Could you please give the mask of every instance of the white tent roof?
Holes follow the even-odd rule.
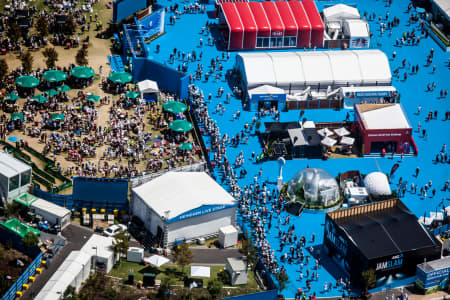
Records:
[[[345,136],[341,139],[340,143],[344,145],[353,145],[355,140],[354,138]]]
[[[159,267],[169,262],[171,260],[167,258],[162,256],[156,255],[152,255],[154,256],[144,258],[144,261],[157,267]]]
[[[9,178],[26,171],[31,169],[31,167],[21,161],[6,153],[2,151],[0,151],[0,174],[1,174]]]
[[[50,202],[39,198],[30,205],[30,208],[37,208],[48,212],[61,218],[65,217],[66,215],[70,214],[70,210],[67,209],[63,207]]]
[[[237,203],[234,198],[205,172],[168,172],[152,180],[133,189],[133,192],[137,194],[142,200],[158,214],[162,217],[165,217],[165,212],[169,211],[169,219],[177,216],[186,212],[205,205],[233,205]]]
[[[327,8],[323,9],[323,14],[325,22],[338,20],[347,19],[359,19],[360,15],[357,9],[354,7],[342,4],[336,4],[338,5],[331,6]]]
[[[344,24],[343,29],[344,27],[344,33],[346,36],[355,37],[363,37],[368,38],[369,36],[369,27],[366,21],[365,20],[357,19],[351,19],[349,20],[344,20]]]
[[[239,53],[237,57],[237,67],[241,69],[247,83],[247,88],[250,89],[263,85],[277,86],[286,90],[291,86],[292,90],[304,89],[309,86],[315,86],[319,85],[324,88],[328,86],[367,85],[390,85],[392,78],[388,58],[381,50],[372,50],[323,51],[295,52],[281,52],[271,53],[267,52],[247,53]]]
[[[100,236],[102,235],[93,234],[89,239],[84,245],[81,250],[81,251],[86,253],[92,256],[95,256],[106,259],[108,259],[115,254],[114,253],[112,246],[113,246],[114,238],[110,237]],[[97,249],[94,248],[97,247]]]
[[[334,146],[337,142],[338,141],[334,139],[327,136],[327,137],[324,138],[321,142],[321,144],[326,145],[324,146],[330,147]]]
[[[360,115],[364,124],[366,129],[370,130],[375,129],[402,129],[411,128],[409,123],[400,104],[391,104],[393,105],[383,106],[373,109],[364,111],[360,111]]]
[[[283,89],[268,85],[263,85],[252,89],[248,91],[249,96],[261,94],[285,94],[285,92]]]
[[[150,80],[145,80],[137,83],[138,89],[140,93],[155,93],[159,92],[159,88],[158,87],[157,82]]]
[[[446,13],[447,20],[450,16],[450,1],[448,0],[433,0],[433,1],[442,11]]]
[[[364,180],[365,186],[369,194],[380,195],[390,195],[391,191],[387,177],[384,173],[378,172],[372,172],[366,176]]]

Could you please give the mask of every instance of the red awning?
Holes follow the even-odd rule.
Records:
[[[303,0],[302,3],[305,10],[308,16],[309,20],[311,24],[312,32],[311,42],[312,46],[322,47],[323,45],[324,25],[320,15],[314,1],[312,0]]]
[[[260,2],[248,2],[249,6],[255,20],[257,26],[258,32],[258,37],[270,37],[271,31],[269,23],[265,12]]]
[[[289,1],[288,3],[292,11],[296,21],[299,29],[299,33],[297,41],[297,47],[301,48],[305,47],[309,47],[310,43],[311,35],[311,25],[308,17],[301,2],[299,1]]]
[[[265,1],[261,3],[263,7],[269,21],[270,26],[271,30],[271,36],[278,37],[283,37],[285,28],[277,9],[274,3],[269,1]]]
[[[228,49],[241,49],[243,41],[244,29],[239,15],[234,3],[227,2],[220,5],[227,21],[229,29],[229,34]]]
[[[240,2],[235,4],[237,10],[239,14],[243,24],[244,28],[244,44],[243,49],[254,49],[256,46],[256,35],[258,30],[257,25],[248,4],[249,3]]]
[[[285,31],[285,36],[297,36],[297,32],[298,28],[297,23],[290,8],[288,3],[285,1],[276,1],[275,4],[283,23],[284,23]]]

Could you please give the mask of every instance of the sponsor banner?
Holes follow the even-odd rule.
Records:
[[[230,208],[235,206],[238,204],[234,204],[232,205],[205,205],[195,209],[186,212],[168,220],[167,223],[171,223],[200,216],[216,212],[222,210]]]

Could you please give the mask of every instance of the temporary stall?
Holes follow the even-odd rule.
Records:
[[[146,228],[161,242],[161,246],[165,247],[181,241],[217,236],[220,228],[229,225],[234,225],[237,203],[233,197],[205,172],[168,172],[150,181],[132,189],[132,194],[130,206],[132,214],[143,220]]]
[[[358,19],[352,19],[348,20],[343,20],[343,30],[344,36],[350,40],[349,48],[369,48],[370,40],[370,32],[368,23],[364,20]]]
[[[65,228],[66,226],[70,224],[70,218],[71,214],[70,210],[50,202],[43,199],[38,199],[30,204],[30,210],[43,217],[43,219],[47,221],[51,224],[61,226],[61,230]]]
[[[107,273],[111,270],[115,263],[117,258],[114,254],[113,246],[114,238],[110,237],[101,236],[94,233],[84,245],[80,251],[87,253],[92,257],[92,269],[101,270]]]
[[[312,0],[296,1],[285,1],[243,2],[239,1],[221,2],[219,12],[219,26],[224,35],[228,50],[264,48],[269,48],[276,49],[285,48],[322,47],[324,34],[324,26],[317,8]]]
[[[219,229],[219,234],[218,239],[219,237],[219,243],[222,248],[226,248],[231,247],[237,244],[238,238],[238,232],[236,228],[232,225],[228,225],[230,226],[226,226]]]
[[[61,299],[61,295],[63,295],[68,286],[74,286],[77,292],[79,291],[83,282],[89,277],[91,268],[91,256],[83,251],[72,251],[56,271],[34,299],[37,300],[56,300]]]
[[[302,91],[309,87],[319,89],[337,88],[351,86],[383,86],[391,84],[392,76],[387,56],[381,50],[352,50],[348,51],[278,52],[239,53],[236,57],[235,67],[240,73],[248,90],[263,85],[269,85],[279,87],[290,93]]]
[[[8,202],[19,195],[28,191],[31,183],[32,172],[32,168],[28,165],[8,154],[6,152],[0,151],[0,200]]]
[[[143,248],[133,247],[129,247],[127,251],[127,261],[132,262],[140,263],[143,261],[144,257],[144,250]]]
[[[159,91],[160,93],[157,82],[150,80],[144,80],[142,81],[137,83],[138,90],[141,95],[141,98],[146,100],[147,102],[150,101],[158,101]]]
[[[240,285],[247,284],[247,268],[246,264],[242,259],[234,258],[230,257],[232,258],[227,258],[226,263],[225,269],[230,275],[231,279],[231,283],[233,286],[236,285]]]
[[[284,90],[276,87],[267,85],[265,85],[252,89],[248,91],[249,97],[249,109],[252,111],[259,111],[259,109],[263,107],[267,109],[274,107],[280,110],[284,110],[286,102],[286,94]]]
[[[343,4],[338,4],[323,9],[322,13],[323,15],[324,21],[325,23],[334,22],[342,22],[343,20],[356,19],[360,19],[360,15],[358,9],[354,7]]]

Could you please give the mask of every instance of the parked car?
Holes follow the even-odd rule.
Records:
[[[117,224],[119,225],[112,225],[108,227],[104,232],[103,230],[103,235],[109,237],[113,237],[119,233],[122,232],[127,231],[127,226],[122,224]]]

